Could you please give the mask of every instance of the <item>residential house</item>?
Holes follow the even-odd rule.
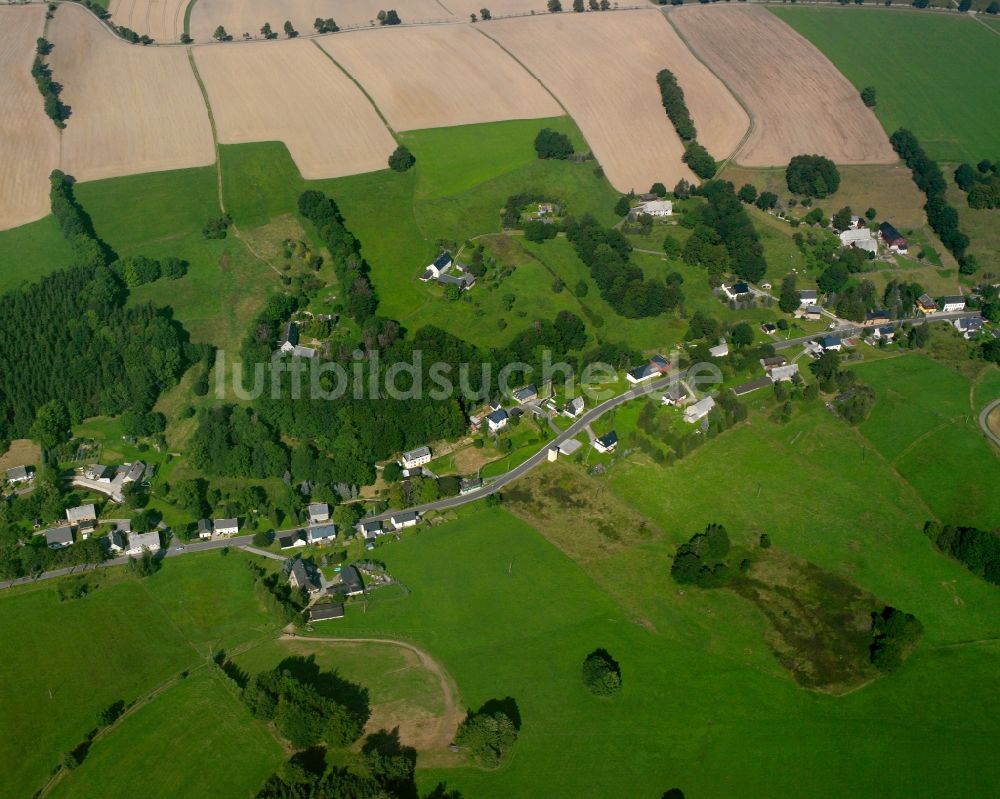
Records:
[[[740,397],[753,392],[772,384],[771,377],[764,376],[736,386],[732,390],[736,397]]]
[[[452,265],[453,261],[450,252],[444,251],[426,268],[419,280],[426,282],[438,279],[441,274]]]
[[[323,523],[330,521],[330,506],[326,503],[310,503],[307,508],[307,512],[310,526]]]
[[[840,233],[839,236],[842,247],[851,247],[875,254],[877,254],[878,248],[878,240],[866,226],[861,228],[850,228]]]
[[[337,534],[335,525],[331,523],[309,526],[306,531],[308,543],[320,545],[329,543],[335,540]]]
[[[537,399],[538,395],[536,386],[534,384],[530,384],[517,389],[512,392],[512,397],[517,404],[522,404]]]
[[[964,311],[966,306],[966,300],[964,296],[947,296],[942,298],[941,307],[941,311],[945,313],[950,313]]]
[[[803,307],[816,305],[818,298],[818,292],[815,290],[799,290],[800,306]]]
[[[798,318],[803,318],[809,320],[818,320],[822,318],[823,310],[821,306],[815,305],[809,305],[811,306],[802,307],[794,314]]]
[[[67,524],[44,530],[42,533],[46,541],[47,545],[50,549],[60,549],[69,546],[73,544],[73,537],[72,528]]]
[[[197,530],[199,539],[210,539],[213,537],[214,527],[212,520],[208,519],[201,519],[198,523]]]
[[[390,515],[390,522],[394,528],[399,529],[415,526],[419,520],[419,516],[417,512],[409,510],[407,511],[398,511]]]
[[[776,325],[771,323],[763,323],[760,327],[763,332],[768,335],[775,335],[778,329]]]
[[[763,369],[767,372],[775,367],[787,365],[787,360],[782,356],[777,355],[758,359]]]
[[[876,328],[873,333],[872,338],[876,341],[884,340],[890,342],[894,340],[896,333],[895,328],[890,325]]]
[[[642,383],[665,374],[670,371],[670,363],[661,355],[655,355],[641,366],[638,366],[625,373],[625,379],[632,383]]]
[[[891,223],[887,222],[883,222],[879,227],[879,235],[882,240],[890,250],[903,254],[907,252],[908,245],[907,241]]]
[[[405,469],[413,469],[428,463],[432,458],[432,453],[430,447],[425,446],[409,451],[403,453],[401,466]]]
[[[469,289],[476,283],[476,277],[463,266],[457,264],[455,267],[457,274],[445,273],[439,274],[437,278],[438,283],[444,285],[454,285],[464,291]]]
[[[367,539],[372,539],[384,533],[383,522],[379,520],[363,520],[358,522],[355,528],[357,532]]]
[[[877,309],[866,313],[864,325],[867,326],[881,326],[889,324],[891,320],[889,313],[885,310]]]
[[[780,366],[776,366],[769,370],[770,379],[774,382],[790,381],[799,375],[799,366],[796,362]]]
[[[651,192],[648,192],[637,195],[637,199],[638,199],[642,202],[647,202],[654,201],[659,199],[659,195]]]
[[[91,481],[110,484],[116,476],[116,470],[108,466],[97,464],[92,464],[85,471],[85,477]]]
[[[32,476],[27,467],[23,466],[18,466],[6,470],[6,478],[9,483],[13,484],[17,484],[29,481]]]
[[[340,584],[334,587],[337,593],[342,593],[348,597],[360,595],[364,593],[364,586],[360,575],[356,567],[352,565],[348,565],[343,567],[340,573]]]
[[[935,313],[939,310],[939,306],[937,304],[927,293],[921,295],[916,302],[917,309],[925,315]]]
[[[126,466],[123,471],[122,480],[122,485],[132,482],[136,482],[142,480],[147,466],[141,461],[137,461]]]
[[[670,367],[668,361],[664,356],[657,354],[652,357],[646,364],[629,370],[626,374],[626,379],[631,383],[636,384],[649,380],[667,373]]]
[[[487,417],[486,416],[490,432],[497,432],[507,426],[509,418],[507,411],[501,408],[493,411]]]
[[[318,351],[314,348],[298,345],[296,345],[291,349],[290,353],[293,357],[300,358],[311,359],[315,358],[318,353]]]
[[[841,351],[843,344],[842,339],[838,336],[828,335],[823,337],[818,341],[824,351]]]
[[[97,524],[97,516],[95,506],[92,504],[67,509],[66,514],[68,523],[72,526],[75,526],[82,539],[86,540],[96,528]]]
[[[576,397],[566,403],[563,410],[563,414],[568,417],[574,419],[581,415],[585,408],[585,402],[583,397]]]
[[[581,442],[575,439],[567,439],[558,446],[558,451],[560,455],[569,456],[579,450],[582,446]]]
[[[226,519],[215,519],[213,523],[214,535],[217,537],[226,537],[238,535],[239,530],[238,519],[234,518]]]
[[[684,412],[684,421],[688,423],[694,423],[706,417],[715,406],[715,402],[714,398],[710,396],[706,396],[697,402],[687,407]]]
[[[727,300],[736,300],[751,293],[749,285],[745,282],[740,282],[732,285],[722,284],[721,289]]]
[[[302,548],[308,544],[307,535],[301,530],[297,530],[277,538],[278,544],[280,549]]]
[[[279,340],[278,351],[282,353],[292,353],[299,342],[299,329],[297,324],[293,321],[289,321],[285,325],[281,339]]]
[[[138,556],[147,551],[153,553],[158,552],[161,548],[159,533],[155,531],[144,533],[131,532],[127,534],[127,547],[125,554],[131,556]]]
[[[112,554],[117,554],[123,552],[127,545],[127,540],[126,533],[116,529],[110,532],[104,540],[106,549]]]
[[[345,614],[343,603],[324,603],[312,606],[309,611],[309,623],[343,618]]]
[[[629,215],[630,219],[635,220],[640,216],[645,214],[653,217],[660,218],[671,216],[673,212],[672,201],[657,199],[646,200],[631,209]]]
[[[604,435],[596,438],[592,443],[594,449],[601,453],[606,453],[611,452],[617,447],[618,439],[616,431],[611,431]]]
[[[982,330],[983,324],[983,319],[978,316],[962,317],[954,321],[954,325],[963,335],[965,339],[969,339],[973,338]]]
[[[680,382],[671,385],[661,399],[663,405],[680,407],[689,403],[691,398],[687,390]]]
[[[292,562],[288,577],[289,583],[293,588],[306,591],[309,595],[313,595],[322,591],[322,583],[314,565],[305,561],[300,557],[296,557]]]
[[[729,348],[727,343],[723,340],[717,345],[709,349],[710,354],[713,358],[726,357],[729,353]]]
[[[470,477],[461,480],[460,487],[460,495],[465,495],[479,490],[483,485],[483,480],[479,477]]]

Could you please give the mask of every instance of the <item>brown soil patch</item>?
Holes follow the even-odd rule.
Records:
[[[808,153],[823,154],[838,163],[895,163],[897,159],[874,113],[863,105],[855,88],[818,49],[763,7],[736,4],[727,7],[685,6],[671,11],[669,17],[696,53],[745,102],[754,118],[754,129],[735,158],[739,163],[757,166],[786,164],[793,155]]]
[[[372,707],[372,715],[366,727],[366,733],[382,729],[392,729],[398,727],[401,740],[421,752],[436,751],[440,753],[445,752],[453,740],[459,724],[464,720],[466,713],[462,710],[457,687],[445,668],[424,651],[406,642],[385,639],[365,638],[324,638],[284,634],[282,640],[305,641],[333,646],[349,646],[359,644],[379,644],[399,647],[406,652],[407,662],[421,667],[434,675],[439,682],[444,710],[439,716],[431,716],[421,713],[412,714],[412,708],[406,708],[396,702]]]
[[[49,212],[47,175],[59,164],[59,137],[54,123],[44,114],[42,98],[30,72],[35,53],[36,41],[43,33],[45,10],[42,6],[5,6],[0,9],[0,72],[4,76],[0,86],[0,139],[3,143],[3,156],[0,160],[0,230],[15,227],[42,218]]]
[[[388,155],[395,149],[396,143],[365,95],[313,42],[301,39],[241,44],[194,46],[192,50],[213,110],[220,144],[283,140],[303,177],[310,179],[336,177],[386,168]]]
[[[213,164],[215,155],[208,113],[184,48],[146,48],[129,44],[118,38],[84,8],[71,4],[61,4],[50,26],[50,39],[55,46],[49,58],[56,81],[64,84],[63,100],[71,107],[71,115],[63,132],[61,169],[81,181]]]
[[[556,95],[579,126],[612,184],[621,191],[645,191],[657,180],[671,187],[679,178],[693,178],[681,161],[683,147],[664,111],[655,78],[662,68],[673,70],[683,88],[702,143],[717,157],[727,156],[743,137],[749,121],[738,103],[722,83],[692,55],[659,11],[650,10],[607,13],[559,14],[527,19],[500,20],[483,25],[480,30],[498,41],[516,57]]]
[[[17,439],[12,441],[6,452],[0,454],[0,480],[2,480],[7,469],[19,466],[25,466],[29,465],[36,466],[40,463],[41,456],[40,447],[29,439]]]
[[[318,39],[319,44],[364,87],[395,130],[411,130],[504,120],[555,117],[563,113],[559,105],[530,74],[494,42],[479,34],[469,24],[359,32]]]
[[[991,412],[987,419],[987,425],[992,432],[1000,437],[1000,407]]]
[[[185,11],[189,0],[111,0],[108,6],[114,23],[128,28],[140,34],[145,34],[162,43],[178,42],[183,31]]]

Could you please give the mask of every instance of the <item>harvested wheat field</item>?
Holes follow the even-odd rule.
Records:
[[[689,170],[682,163],[683,146],[664,111],[655,77],[663,67],[674,71],[684,90],[702,142],[718,158],[726,156],[738,144],[749,123],[743,111],[722,83],[697,62],[659,12],[653,10],[559,15],[494,21],[481,28],[515,56],[556,95],[580,127],[612,184],[621,191],[644,191],[657,180],[671,186],[680,178],[693,179]]]
[[[191,13],[190,32],[196,42],[203,43],[210,41],[218,26],[222,25],[230,35],[239,40],[246,32],[255,38],[261,38],[260,30],[265,22],[269,22],[273,30],[283,38],[283,25],[287,19],[299,33],[304,35],[314,33],[313,23],[316,18],[333,18],[340,28],[371,26],[374,22],[380,9],[395,8],[403,22],[453,19],[447,7],[434,0],[397,0],[393,4],[379,0],[197,0]]]
[[[335,177],[386,168],[388,158],[397,144],[363,92],[309,39],[225,45],[211,44],[192,48],[200,75],[206,87],[216,123],[220,143],[229,144],[276,140],[284,142],[303,176],[308,179]]]
[[[365,89],[393,127],[399,131],[516,119],[541,118],[562,115],[562,110],[549,93],[522,67],[496,44],[467,24],[346,33],[317,40]]]
[[[37,39],[43,32],[45,9],[41,6],[2,6],[0,10],[0,72],[4,77],[0,85],[0,152],[0,230],[31,222],[44,216],[49,212],[47,176],[58,165],[59,139],[54,123],[44,114],[42,97],[30,73]]]
[[[807,153],[822,154],[841,164],[891,163],[897,160],[882,128],[872,111],[864,107],[855,88],[818,49],[763,7],[741,5],[724,7],[686,6],[669,12],[669,18],[694,50],[745,102],[754,118],[754,129],[736,157],[737,162],[753,166],[785,165],[793,155]]]
[[[158,42],[167,43],[178,42],[184,28],[183,23],[188,0],[111,0],[108,6],[115,24],[126,27],[140,34],[146,34]]]
[[[484,6],[489,8],[494,19],[498,19],[506,15],[527,15],[533,12],[540,14],[547,13],[547,0],[495,0],[486,4],[478,0],[440,0],[457,18],[468,20],[471,13],[479,16]],[[566,11],[570,10],[571,2],[567,1],[563,4]]]
[[[209,116],[184,48],[148,48],[124,43],[88,12],[75,4],[61,4],[49,28],[54,49],[49,59],[55,80],[65,85],[62,97],[72,110],[62,137],[61,169],[81,181],[213,164],[214,150]]]

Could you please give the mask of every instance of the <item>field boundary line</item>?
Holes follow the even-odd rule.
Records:
[[[476,25],[475,30],[491,41],[512,59],[544,89],[560,107],[566,116],[572,119],[572,116],[566,107],[551,89],[522,61],[496,39],[487,33],[480,27]]]
[[[914,496],[917,501],[913,504],[922,506],[926,511],[929,519],[940,522],[940,519],[916,488],[897,470],[893,461],[889,461],[861,431],[851,425],[849,429],[861,443],[866,453],[870,450],[876,458],[881,460],[892,476]]]
[[[223,193],[221,158],[216,121],[206,87],[198,69],[191,46],[187,46],[188,60],[194,77],[202,95],[210,123],[213,140],[213,146],[215,153],[215,162],[217,177],[217,191],[219,208],[222,213],[226,214]]]
[[[756,118],[749,106],[744,99],[734,88],[731,84],[715,71],[671,20],[670,7],[665,7],[660,10],[665,19],[694,58],[706,68],[711,74],[715,76],[730,93],[748,116],[749,124],[743,136],[732,151],[718,165],[714,177],[718,177],[723,170],[732,162],[736,163],[735,158],[744,147],[756,128]]]
[[[320,45],[316,38],[311,38],[311,43],[331,62],[362,92],[373,108],[398,145],[399,141],[396,130],[392,127],[380,108],[372,97],[358,79],[357,79],[326,50]]]

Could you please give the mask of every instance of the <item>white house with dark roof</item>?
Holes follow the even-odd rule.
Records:
[[[239,530],[238,519],[234,518],[224,518],[213,520],[213,529],[215,537],[226,537],[238,535]]]
[[[397,529],[405,528],[415,526],[419,520],[419,516],[417,512],[410,510],[405,511],[398,511],[391,514],[389,520],[393,527]]]
[[[98,464],[92,464],[86,468],[85,475],[89,480],[109,484],[113,481],[116,476],[116,470],[109,466]]]
[[[29,481],[33,477],[26,466],[18,466],[6,470],[6,478],[8,483],[13,484],[18,484]]]
[[[337,535],[336,526],[331,523],[309,526],[306,531],[307,540],[311,544],[319,544],[317,545],[327,544],[335,540]]]
[[[962,333],[964,338],[968,340],[975,337],[982,329],[983,325],[983,319],[978,316],[962,317],[954,321],[954,327]]]
[[[308,564],[299,557],[296,557],[291,566],[288,577],[289,583],[292,587],[304,590],[311,595],[319,593],[322,589],[322,583],[316,572],[315,566]]]
[[[739,282],[734,284],[722,284],[721,289],[727,300],[736,300],[751,293],[751,290],[748,283],[744,282]]]
[[[146,465],[141,461],[137,461],[127,465],[122,476],[122,485],[132,482],[136,482],[142,479],[146,469]]]
[[[574,419],[581,415],[585,408],[585,402],[583,397],[576,397],[567,402],[562,412],[567,417]]]
[[[758,390],[772,384],[772,379],[766,375],[736,386],[732,390],[735,396],[740,397]]]
[[[283,333],[279,342],[278,351],[282,353],[292,353],[299,342],[299,329],[297,324],[293,321],[288,321],[283,329]]]
[[[159,551],[161,548],[159,533],[155,531],[144,533],[131,532],[127,534],[127,547],[125,554],[132,556],[137,556],[142,554],[147,551],[154,553]]]
[[[312,503],[308,505],[307,511],[310,525],[314,525],[330,521],[330,508],[328,503]]]
[[[823,337],[818,341],[824,351],[841,351],[843,344],[842,339],[838,336],[828,335]]]
[[[684,421],[688,423],[694,423],[706,417],[715,406],[715,402],[714,398],[710,396],[706,396],[697,402],[687,407],[684,411]]]
[[[432,458],[432,450],[427,446],[423,446],[403,453],[401,466],[405,469],[413,469],[428,463]]]
[[[601,453],[607,453],[612,451],[617,447],[618,439],[616,431],[612,430],[604,435],[594,439],[592,445],[594,449]]]
[[[208,519],[200,519],[197,527],[199,540],[210,539],[213,537],[214,527],[212,520]]]
[[[309,613],[309,619],[310,623],[321,621],[344,618],[345,614],[344,603],[324,603],[311,606]]]
[[[301,530],[297,530],[282,536],[278,536],[277,541],[280,549],[301,548],[307,546],[308,542],[306,533]]]
[[[94,503],[67,509],[65,514],[70,525],[78,525],[90,523],[96,523],[97,515]]]
[[[384,526],[382,520],[373,520],[369,519],[360,521],[356,524],[355,528],[358,533],[368,540],[373,540],[378,536],[383,534],[384,530]]]
[[[45,538],[47,545],[51,549],[60,549],[69,546],[73,544],[73,537],[72,528],[68,524],[46,529],[41,533]]]
[[[800,290],[799,292],[800,306],[803,307],[816,304],[818,299],[818,292],[815,290]]]
[[[966,305],[966,301],[965,297],[959,295],[943,297],[941,303],[941,312],[948,313],[959,312],[965,310]]]
[[[630,383],[637,384],[654,378],[663,375],[669,371],[669,363],[664,356],[657,354],[652,357],[648,362],[638,367],[633,368],[626,373],[626,378]]]
[[[502,407],[489,413],[486,418],[490,432],[497,432],[507,426],[509,419],[509,414]]]
[[[427,266],[420,278],[421,281],[426,282],[438,279],[441,274],[452,265],[453,261],[450,252],[444,251],[438,255],[436,259],[431,264]]]
[[[536,386],[532,383],[516,389],[512,393],[512,397],[514,401],[520,404],[537,399],[538,395]]]
[[[106,547],[109,553],[116,554],[123,552],[127,546],[127,533],[116,529],[109,532],[108,536],[104,539]]]
[[[337,593],[341,593],[348,597],[357,596],[364,593],[364,588],[361,576],[356,567],[352,565],[347,565],[342,568],[340,574],[340,584],[333,586],[333,590]]]

